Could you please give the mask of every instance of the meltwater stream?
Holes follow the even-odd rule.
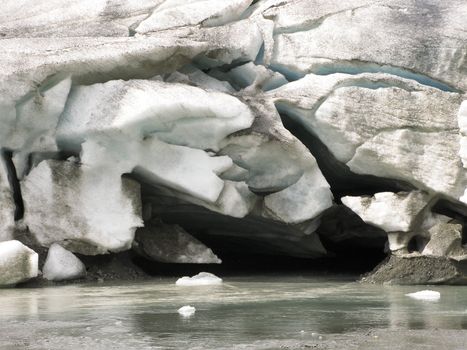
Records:
[[[467,287],[428,287],[441,293],[440,301],[430,302],[411,299],[404,294],[427,288],[418,286],[385,286],[363,285],[344,278],[323,278],[281,275],[277,276],[232,277],[224,279],[224,284],[216,286],[183,287],[174,285],[175,279],[156,279],[151,282],[118,284],[86,284],[58,287],[10,289],[0,289],[0,349],[230,349],[407,349],[410,343],[410,349],[467,349]],[[196,306],[196,313],[190,317],[183,317],[176,312],[183,305]]]

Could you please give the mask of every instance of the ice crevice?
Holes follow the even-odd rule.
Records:
[[[326,146],[312,131],[304,130],[296,119],[288,115],[287,112],[282,112],[281,117],[285,127],[307,147],[316,159],[321,170],[325,178],[329,182],[335,198],[339,203],[342,196],[349,195],[368,195],[380,192],[388,191],[392,192],[407,191],[415,188],[413,185],[403,180],[382,177],[365,174],[360,174],[352,172],[346,163],[338,160]]]
[[[14,217],[15,221],[22,220],[24,213],[24,207],[23,200],[21,192],[21,187],[17,175],[15,166],[13,160],[13,152],[8,150],[2,149],[0,152],[0,162],[3,163],[6,170],[8,179],[9,187],[11,191],[14,202],[15,208],[14,213]]]
[[[289,80],[294,81],[304,77],[308,74],[324,75],[330,75],[338,73],[353,75],[357,75],[367,73],[382,73],[401,78],[415,81],[422,85],[438,89],[447,92],[463,93],[463,91],[448,84],[430,77],[426,75],[396,66],[382,65],[377,63],[358,60],[340,61],[326,57],[308,56],[310,58],[314,58],[325,62],[315,64],[310,68],[303,72],[292,67],[277,63],[271,63],[270,68],[285,75]],[[368,85],[369,88],[378,88],[378,85]]]
[[[322,75],[326,75],[336,73],[345,73],[354,75],[364,73],[385,73],[407,79],[413,80],[423,85],[439,89],[443,91],[461,93],[462,91],[447,84],[420,73],[411,71],[400,67],[385,65],[378,65],[377,63],[360,61],[334,62],[329,65],[321,65],[312,70],[312,73]]]
[[[410,81],[385,74],[364,73],[356,76],[338,73],[324,76],[311,74],[268,93],[281,113],[293,118],[312,134],[317,135],[339,161],[348,165],[353,172],[374,175],[381,177],[392,177],[406,182],[409,178],[418,187],[452,194],[455,200],[460,198],[459,194],[465,183],[458,165],[459,131],[457,120],[458,107],[462,101],[462,95],[442,91]],[[374,145],[376,153],[377,144],[385,144],[389,142],[399,153],[408,154],[410,146],[408,142],[418,142],[430,138],[429,134],[437,134],[441,137],[435,139],[438,148],[445,150],[445,154],[433,150],[432,154],[446,165],[439,168],[441,172],[452,168],[452,172],[446,173],[450,178],[447,185],[428,185],[422,180],[413,178],[413,174],[407,170],[407,176],[403,177],[392,172],[384,173],[380,157],[375,171],[369,170],[368,157],[359,153],[369,144]],[[405,102],[395,104],[389,109],[385,103],[403,96],[406,101],[412,100],[412,106],[408,107]],[[446,115],[443,123],[425,113],[428,107],[440,115]],[[373,122],[366,121],[357,116],[363,109],[373,116]],[[430,166],[422,156],[414,155],[419,165],[424,168]],[[355,160],[360,157],[363,162],[359,168]],[[419,115],[420,122],[412,117],[414,113]],[[435,104],[431,96],[437,96],[438,102]],[[354,99],[360,101],[357,111]],[[377,86],[377,89],[368,89],[368,85]],[[395,170],[399,167],[395,163],[391,163]],[[455,157],[450,159],[446,154],[451,154]]]

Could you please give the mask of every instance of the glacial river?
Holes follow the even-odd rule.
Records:
[[[183,287],[174,285],[175,279],[159,279],[131,284],[86,284],[56,287],[9,289],[0,289],[0,349],[204,349],[411,349],[467,349],[467,287],[428,287],[441,293],[440,301],[422,301],[409,298],[404,294],[428,288],[417,286],[384,286],[362,285],[343,278],[283,276],[257,276],[245,278],[225,278],[223,286]],[[197,311],[192,317],[183,317],[176,312],[183,305],[193,305]]]

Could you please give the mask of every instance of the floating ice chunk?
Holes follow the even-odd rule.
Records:
[[[196,309],[195,307],[188,305],[187,305],[178,309],[178,312],[181,316],[185,317],[189,317],[193,315],[195,313]]]
[[[13,285],[17,283],[25,281],[31,278],[37,277],[38,273],[38,254],[17,240],[11,240],[0,243],[0,286],[5,285]]]
[[[440,299],[440,293],[436,291],[428,290],[422,290],[424,291],[420,291],[406,294],[406,296],[419,300],[436,301]]]
[[[183,286],[189,286],[212,285],[217,285],[222,283],[222,279],[218,277],[213,274],[205,272],[202,272],[192,277],[185,276],[181,278],[180,278],[176,281],[176,285]]]
[[[54,243],[49,249],[47,257],[43,269],[43,275],[46,279],[55,281],[76,279],[86,275],[86,270],[85,265],[75,255],[58,244]]]

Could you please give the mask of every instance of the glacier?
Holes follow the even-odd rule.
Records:
[[[0,260],[5,276],[0,285],[12,285],[38,276],[37,268],[44,270],[44,279],[65,280],[84,277],[86,268],[102,255],[123,256],[127,251],[151,262],[186,264],[222,264],[224,247],[253,254],[310,259],[335,256],[337,251],[359,246],[387,252],[388,258],[366,281],[405,283],[466,283],[467,241],[465,225],[467,215],[467,4],[463,0],[444,1],[360,0],[331,1],[317,0],[161,0],[137,1],[5,0],[0,15]],[[407,277],[392,265],[412,271]],[[19,266],[16,259],[27,259],[27,266]],[[436,278],[426,272],[436,270]]]

